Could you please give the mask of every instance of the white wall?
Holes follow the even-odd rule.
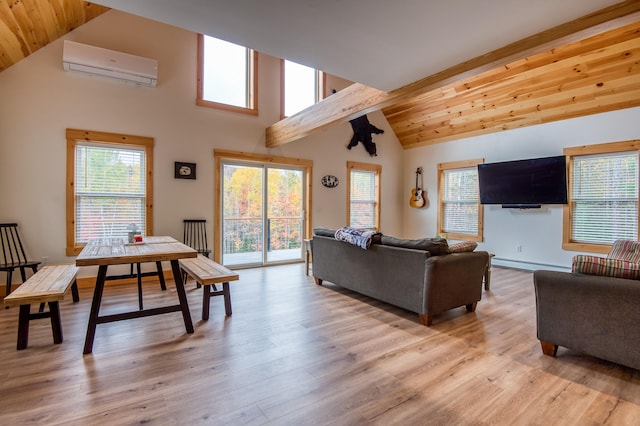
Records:
[[[418,209],[409,208],[407,201],[404,211],[405,235],[412,236],[435,235],[437,227],[437,163],[469,159],[484,158],[486,163],[556,155],[562,155],[564,147],[570,147],[636,139],[640,138],[640,108],[624,110],[529,127],[408,150],[404,152],[404,180],[406,189],[415,186],[415,171],[417,167],[423,167],[425,172],[424,181],[430,203],[428,208]],[[503,209],[499,206],[484,206],[484,241],[479,247],[496,254],[496,264],[533,269],[551,266],[561,270],[570,267],[572,257],[580,253],[562,250],[562,206],[545,205],[540,209],[525,210]],[[517,244],[522,246],[522,252],[515,251]]]
[[[202,217],[207,219],[211,231],[213,220],[213,149],[225,149],[314,160],[313,176],[312,225],[337,228],[346,224],[346,163],[350,160],[383,165],[382,202],[384,207],[381,226],[387,233],[400,235],[402,231],[402,203],[399,197],[402,186],[402,150],[382,113],[369,114],[371,122],[387,131],[382,135],[376,135],[374,139],[378,145],[378,157],[370,158],[362,146],[349,151],[345,148],[353,134],[349,124],[339,125],[317,135],[274,149],[265,148],[265,128],[279,119],[280,61],[264,54],[259,56],[259,117],[233,113],[196,106],[196,34],[173,27],[112,10],[68,34],[65,39],[156,59],[160,63],[158,88],[141,87],[116,80],[64,71],[62,67],[62,38],[0,73],[0,222],[19,222],[29,253],[35,260],[47,256],[49,262],[70,261],[65,255],[66,128],[74,128],[155,137],[154,164],[154,234],[182,238],[182,218]],[[197,180],[180,180],[173,177],[173,161],[197,162]],[[324,174],[336,175],[342,184],[333,190],[319,185]]]

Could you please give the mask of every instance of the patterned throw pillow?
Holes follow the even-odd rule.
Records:
[[[640,264],[631,262],[626,260],[607,258],[585,255],[577,255],[573,257],[572,268],[572,272],[579,273],[602,276],[640,280]]]
[[[607,258],[615,259],[626,260],[633,263],[640,263],[640,242],[629,240],[616,240],[613,244]]]
[[[449,249],[450,253],[452,253],[473,252],[477,247],[477,243],[473,241],[465,241],[457,243],[456,243],[449,245]]]

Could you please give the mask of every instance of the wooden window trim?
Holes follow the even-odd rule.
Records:
[[[146,235],[153,235],[153,155],[154,139],[148,137],[74,129],[66,129],[67,151],[67,166],[66,173],[67,177],[66,196],[66,256],[78,256],[85,244],[77,244],[75,240],[75,219],[76,215],[75,206],[75,189],[74,185],[75,175],[75,149],[78,142],[92,141],[98,143],[127,145],[145,148],[146,172],[146,207]]]
[[[484,163],[484,158],[458,161],[441,163],[438,164],[438,201],[437,224],[437,233],[448,239],[474,241],[479,242],[483,242],[483,217],[484,209],[478,198],[478,234],[445,233],[444,228],[444,204],[445,182],[444,175],[447,170],[468,168],[475,167],[479,164]]]
[[[572,229],[571,225],[573,219],[571,206],[572,204],[572,193],[573,157],[579,156],[605,154],[612,153],[630,151],[636,151],[640,154],[640,140],[629,140],[627,141],[615,142],[573,147],[564,148],[563,152],[567,157],[568,203],[563,206],[563,227],[562,246],[563,250],[590,252],[605,254],[610,251],[612,245],[604,244],[599,244],[577,243],[571,241]],[[639,229],[637,239],[640,239],[640,226]],[[638,216],[640,219],[640,210]]]
[[[249,108],[245,108],[217,102],[209,101],[203,99],[204,59],[204,36],[198,33],[197,44],[197,92],[196,105],[209,108],[258,116],[258,55],[256,51],[249,49],[251,53],[249,68],[252,75],[249,78]]]
[[[375,204],[374,230],[380,230],[381,206],[381,180],[382,166],[375,164],[357,162],[347,161],[347,169],[346,186],[347,200],[346,207],[347,205],[346,223],[350,225],[351,188],[350,184],[351,178],[351,170],[358,170],[375,172],[375,185],[374,189],[375,197],[374,204]]]
[[[292,166],[304,169],[306,185],[305,189],[306,193],[306,198],[304,201],[304,213],[305,227],[303,231],[305,239],[311,238],[312,232],[311,228],[312,220],[312,178],[313,161],[304,159],[286,157],[261,154],[256,154],[218,149],[214,149],[213,153],[214,157],[214,229],[213,243],[214,245],[213,257],[216,262],[222,263],[222,184],[221,180],[222,164],[225,161],[240,161],[245,163],[268,164],[271,166]]]

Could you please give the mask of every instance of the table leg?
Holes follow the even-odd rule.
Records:
[[[139,310],[143,310],[143,304],[142,285],[141,264],[137,262],[137,280],[138,292],[139,306]]]
[[[105,279],[108,265],[101,265],[98,272],[90,313],[83,354],[87,354],[91,353],[94,339],[101,301],[105,283]]]
[[[194,333],[194,330],[189,309],[188,303],[181,272],[178,260],[171,260],[172,271],[180,304],[187,333]]]

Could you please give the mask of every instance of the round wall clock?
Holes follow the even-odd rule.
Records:
[[[326,175],[322,177],[321,181],[322,185],[328,188],[333,188],[338,186],[339,182],[338,178],[336,176],[330,175]]]

